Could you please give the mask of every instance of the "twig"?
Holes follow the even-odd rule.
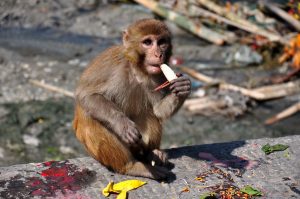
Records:
[[[299,21],[295,19],[290,15],[286,12],[269,1],[266,1],[262,0],[264,1],[259,1],[259,3],[262,7],[267,9],[272,12],[278,16],[283,19],[291,25],[298,31],[300,31],[300,23]]]
[[[300,92],[300,80],[294,80],[296,81],[292,81],[285,83],[277,84],[273,85],[265,86],[253,89],[252,90],[263,94],[263,100],[278,98],[286,96]]]
[[[179,69],[188,74],[194,78],[198,80],[209,84],[218,83],[219,83],[219,88],[222,89],[226,89],[231,90],[238,91],[245,95],[259,100],[263,99],[264,95],[262,93],[251,90],[244,88],[231,84],[225,82],[217,79],[214,79],[210,77],[200,73],[193,69],[182,66],[180,66]]]
[[[299,69],[295,69],[287,74],[286,74],[283,76],[275,77],[271,79],[272,83],[281,83],[285,82],[289,80],[293,77],[297,75],[299,75],[300,71],[300,67]]]
[[[216,109],[222,108],[226,106],[226,102],[222,100],[215,100],[217,101],[212,100],[210,101],[205,103],[193,104],[194,105],[185,106],[186,109],[193,113],[200,112],[201,110],[209,108]]]
[[[244,95],[248,96],[257,100],[265,100],[265,94],[260,92],[258,92],[254,90],[248,89],[231,84],[226,83],[222,83],[221,85],[220,83],[220,89],[230,90],[237,91],[243,94]]]
[[[283,37],[274,33],[264,30],[266,29],[261,28],[254,24],[244,19],[233,13],[227,11],[227,10],[210,0],[197,0],[200,4],[204,6],[218,14],[227,18],[234,22],[241,24],[241,25],[249,28],[253,30],[252,31],[259,35],[263,36],[267,38],[271,41],[278,41],[285,44],[287,43]]]
[[[191,106],[197,104],[201,104],[206,103],[212,100],[208,97],[204,97],[198,98],[198,97],[196,98],[188,99],[184,102],[184,106]]]
[[[234,85],[221,80],[212,78],[203,74],[202,74],[195,70],[187,67],[181,66],[178,67],[178,68],[192,77],[200,81],[210,84],[218,83],[219,84],[219,88],[222,89],[231,90],[241,92],[242,94],[250,97],[257,100],[267,100],[271,99],[278,98],[290,95],[300,91],[300,80],[298,80],[281,84],[266,86],[261,87],[253,89],[249,89]]]
[[[186,73],[196,79],[205,83],[212,84],[221,82],[220,81],[220,80],[212,78],[197,71],[193,69],[183,66],[177,66],[180,70]]]
[[[179,26],[185,29],[202,38],[218,45],[222,45],[223,44],[228,40],[225,36],[214,31],[199,23],[195,24],[192,20],[171,10],[169,10],[152,0],[134,0],[138,3],[148,8],[152,11],[159,15],[168,19],[169,20],[174,22]]]
[[[270,118],[265,121],[265,124],[269,125],[279,121],[292,115],[299,111],[300,111],[300,102],[297,103],[291,106],[274,116]]]
[[[189,8],[189,13],[192,13],[189,16],[199,15],[203,17],[212,18],[218,21],[218,22],[222,22],[227,24],[233,26],[243,29],[244,27],[240,24],[232,21],[226,18],[214,13],[204,9],[198,6],[192,5]]]
[[[222,22],[235,27],[241,29],[250,33],[257,34],[257,30],[250,27],[230,20],[224,17],[220,16],[219,15],[209,11],[197,6],[194,5],[190,7],[190,12],[192,13],[196,13],[204,17],[209,17],[214,19],[218,21],[218,22]]]
[[[37,80],[34,80],[30,79],[29,81],[30,83],[35,85],[46,89],[54,92],[60,93],[64,95],[69,97],[74,98],[74,94],[71,92],[55,86],[47,84]]]

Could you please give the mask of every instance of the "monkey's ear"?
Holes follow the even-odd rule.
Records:
[[[128,30],[125,30],[122,32],[123,36],[122,37],[123,41],[123,45],[126,47],[130,46],[129,45],[129,40],[128,42],[129,38],[129,35]]]

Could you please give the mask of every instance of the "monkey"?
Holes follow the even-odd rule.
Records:
[[[191,82],[188,77],[181,75],[176,79],[171,81],[169,86],[159,91],[153,91],[156,87],[164,83],[166,79],[159,66],[168,62],[172,53],[172,38],[171,33],[166,24],[159,20],[153,19],[141,19],[128,26],[122,36],[122,44],[110,47],[95,58],[84,71],[81,76],[75,92],[75,111],[73,125],[76,136],[85,147],[88,153],[95,159],[110,170],[122,174],[149,178],[157,180],[167,179],[172,174],[168,167],[169,162],[166,153],[160,149],[163,122],[177,112],[191,91]]]

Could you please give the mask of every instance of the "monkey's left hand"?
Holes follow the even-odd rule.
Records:
[[[170,87],[168,88],[172,91],[171,92],[176,94],[176,96],[177,96],[184,99],[187,98],[191,91],[191,82],[189,78],[185,76],[180,75],[179,77],[175,79],[170,82]]]

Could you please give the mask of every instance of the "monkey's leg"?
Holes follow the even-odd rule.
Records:
[[[110,133],[109,133],[107,138],[105,139],[98,138],[99,142],[97,145],[98,147],[97,151],[92,152],[93,148],[92,149],[88,149],[96,159],[104,165],[119,173],[133,176],[137,176],[150,178],[159,180],[167,178],[170,173],[168,170],[161,167],[153,167],[135,159],[129,149],[115,137]],[[95,138],[90,138],[88,142],[95,142]],[[105,141],[109,140],[109,142]]]
[[[93,157],[105,166],[119,173],[128,175],[146,177],[154,179],[165,179],[170,173],[167,169],[160,167],[153,167],[135,159],[132,154],[128,147],[117,138],[113,133],[109,131],[95,120],[85,120],[83,119],[80,123],[80,117],[77,124],[76,134],[78,138],[85,146],[87,150],[91,155]]]

